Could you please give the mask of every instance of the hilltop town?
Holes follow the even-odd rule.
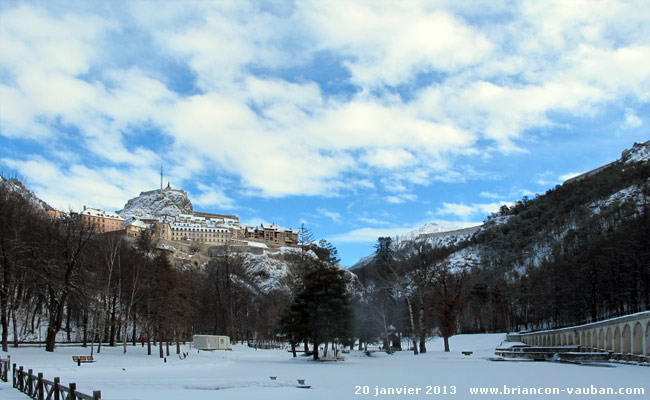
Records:
[[[241,224],[238,216],[194,211],[186,191],[172,188],[169,183],[167,187],[141,193],[138,197],[129,200],[123,209],[115,212],[84,206],[81,216],[86,222],[94,225],[99,232],[124,231],[129,237],[140,237],[144,231],[149,230],[154,238],[169,246],[179,249],[190,244],[213,246],[228,246],[232,248],[255,249],[290,247],[298,245],[298,231],[275,224],[262,223],[258,226],[247,226]]]

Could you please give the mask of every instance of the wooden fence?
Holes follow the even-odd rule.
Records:
[[[13,373],[13,387],[28,395],[31,398],[37,400],[97,400],[101,399],[101,391],[93,391],[92,396],[77,392],[76,387],[76,383],[71,383],[67,386],[61,385],[59,377],[55,377],[53,381],[48,380],[43,378],[42,372],[34,375],[32,369],[25,372],[23,366],[16,368],[15,362],[12,367]],[[9,360],[2,360],[7,362],[1,371],[7,376]]]
[[[10,357],[9,355],[7,359],[1,359],[0,357],[0,380],[5,381],[3,382],[8,382],[8,374],[10,362]]]

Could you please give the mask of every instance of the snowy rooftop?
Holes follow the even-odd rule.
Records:
[[[110,219],[125,220],[117,214],[113,212],[87,207],[83,206],[86,208],[81,212],[82,215],[86,215],[95,217],[112,218]]]
[[[126,226],[130,226],[142,228],[148,228],[149,225],[142,221],[137,219],[130,218],[130,219],[126,221]]]

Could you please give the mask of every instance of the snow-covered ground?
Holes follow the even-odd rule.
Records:
[[[375,352],[371,357],[354,350],[343,362],[314,362],[305,357],[292,358],[290,353],[283,350],[256,350],[240,345],[233,346],[233,352],[200,352],[185,345],[182,351],[191,353],[183,361],[173,353],[165,363],[156,355],[146,356],[146,347],[129,347],[125,356],[121,348],[103,348],[101,354],[95,354],[96,363],[78,366],[72,361],[71,355],[90,355],[90,348],[59,346],[54,353],[47,353],[41,348],[10,349],[11,362],[43,373],[46,378],[61,377],[62,383],[76,382],[79,390],[88,394],[101,389],[103,399],[190,400],[215,399],[366,399],[487,398],[529,399],[619,398],[648,398],[650,391],[650,367],[616,365],[610,368],[543,362],[494,362],[487,360],[505,338],[505,334],[457,335],[450,340],[452,352],[444,354],[442,340],[437,338],[428,343],[428,353],[416,356],[407,351],[389,355]],[[471,387],[491,387],[503,389],[504,385],[513,388],[557,388],[566,390],[558,395],[471,395]],[[567,388],[644,387],[645,396],[578,396],[566,393]],[[0,383],[0,397],[4,400],[25,400],[26,396],[11,388],[10,384]],[[413,394],[399,395],[381,395],[381,388],[399,388],[412,389]],[[304,379],[311,389],[296,388],[297,379]],[[463,356],[460,351],[474,351],[471,356]],[[269,376],[278,376],[273,382]],[[7,353],[0,353],[4,359]]]

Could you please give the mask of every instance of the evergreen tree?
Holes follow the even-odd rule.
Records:
[[[317,260],[314,260],[315,265],[307,271],[304,287],[296,295],[293,301],[283,315],[281,330],[287,334],[296,342],[301,338],[310,338],[314,346],[313,359],[319,359],[318,350],[318,344],[336,339],[346,339],[351,336],[351,328],[352,318],[350,300],[347,292],[344,272],[340,269]]]
[[[325,239],[322,239],[319,241],[319,245],[316,249],[316,254],[321,260],[333,265],[334,264],[338,264],[341,260],[338,254],[338,251],[334,245]]]

